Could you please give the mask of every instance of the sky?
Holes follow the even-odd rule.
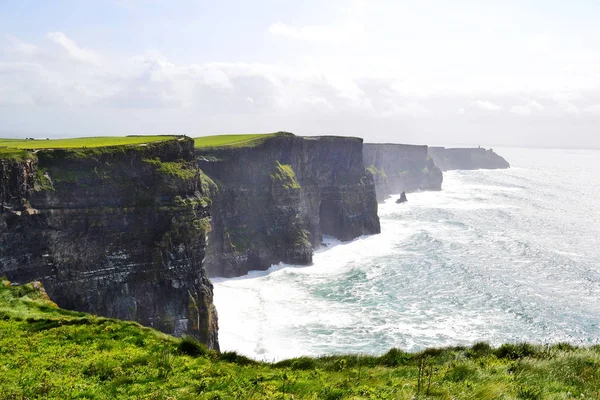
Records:
[[[600,3],[596,0],[452,0],[309,0],[299,1],[277,0],[0,0],[0,135],[8,137],[49,137],[173,133],[197,136],[213,134],[288,131],[301,135],[346,135],[363,137],[366,141],[444,145],[463,144],[489,146],[600,147]]]

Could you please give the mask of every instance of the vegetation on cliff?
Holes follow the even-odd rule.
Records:
[[[48,298],[38,282],[14,287],[5,278],[0,280],[0,397],[7,399],[34,398],[76,398],[95,399],[118,398],[181,399],[436,399],[494,399],[597,398],[600,394],[600,347],[576,348],[570,345],[536,346],[527,344],[505,345],[495,349],[482,343],[469,347],[431,349],[418,353],[408,353],[394,349],[379,357],[360,355],[331,356],[316,358],[303,357],[274,363],[256,362],[232,352],[221,353],[209,351],[192,339],[177,339],[133,322],[127,322],[59,309]]]
[[[387,175],[385,172],[384,168],[379,169],[374,165],[372,164],[368,167],[366,167],[366,170],[370,172],[374,177],[378,177],[382,179],[387,179]]]
[[[271,174],[271,178],[275,184],[277,184],[287,190],[292,189],[300,189],[300,185],[297,180],[295,173],[290,165],[282,164],[277,160],[275,171]]]
[[[157,156],[153,158],[144,159],[143,161],[154,166],[159,173],[179,178],[183,180],[189,179],[193,179],[197,174],[197,170],[194,164],[183,160],[175,161],[169,161],[169,162],[160,160]]]

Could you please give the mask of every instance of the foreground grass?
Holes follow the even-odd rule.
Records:
[[[261,143],[265,140],[277,136],[291,134],[284,132],[278,132],[274,133],[252,134],[232,134],[208,136],[194,138],[195,146],[197,148],[240,147],[254,147]]]
[[[315,358],[302,357],[273,364],[256,362],[235,353],[218,353],[207,350],[192,339],[177,339],[133,323],[104,318],[58,309],[47,297],[38,284],[12,286],[5,280],[0,282],[0,399],[46,398],[67,399],[108,399],[117,398],[162,399],[437,399],[543,399],[600,398],[600,351],[599,347],[577,348],[565,344],[552,346],[504,345],[496,349],[482,343],[469,348],[461,347],[429,350],[419,353],[407,353],[394,349],[380,357],[352,355]]]

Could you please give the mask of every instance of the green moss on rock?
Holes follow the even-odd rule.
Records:
[[[273,182],[282,186],[283,188],[288,190],[293,189],[300,189],[300,185],[297,180],[294,172],[291,166],[286,164],[282,164],[277,160],[275,171],[271,176]]]
[[[365,169],[370,172],[374,177],[379,177],[385,179],[387,179],[387,176],[385,172],[384,168],[378,169],[375,165],[371,164],[370,166]]]
[[[163,161],[158,158],[147,158],[143,160],[143,161],[149,164],[153,165],[158,173],[172,176],[177,177],[183,180],[192,179],[196,176],[197,171],[190,162],[182,161],[175,161],[173,162]]]
[[[34,187],[34,191],[39,191],[54,190],[54,187],[50,178],[48,174],[48,170],[45,168],[37,168],[35,176]]]

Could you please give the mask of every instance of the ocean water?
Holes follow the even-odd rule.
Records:
[[[279,264],[268,270],[233,279],[215,279],[215,301],[219,315],[220,341],[223,350],[234,350],[257,359],[275,360],[297,356],[342,353],[380,354],[394,347],[415,351],[431,346],[466,345],[483,340],[495,344],[523,341],[546,343],[565,341],[585,345],[600,343],[600,151],[588,150],[507,149],[496,149],[514,166],[507,170],[450,171],[444,174],[443,191],[408,194],[408,203],[397,206],[392,198],[378,208],[383,232],[342,244],[328,237],[328,247],[315,252],[314,265],[307,267]]]

